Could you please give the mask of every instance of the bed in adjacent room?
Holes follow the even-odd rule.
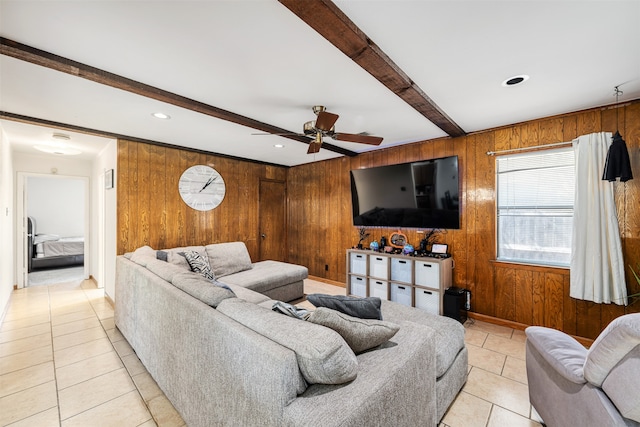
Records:
[[[34,218],[28,216],[28,271],[30,272],[34,270],[69,266],[84,265],[84,237],[72,236],[63,237],[53,234],[37,234],[36,222]]]

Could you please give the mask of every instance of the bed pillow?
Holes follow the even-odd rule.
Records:
[[[381,299],[377,297],[360,298],[347,296],[318,294],[311,294],[307,296],[307,300],[312,303],[315,307],[324,307],[339,311],[350,316],[366,319],[373,319],[382,320],[381,303]]]
[[[308,316],[306,320],[309,322],[321,325],[329,328],[339,333],[352,350],[357,354],[378,346],[386,342],[398,332],[399,326],[393,323],[385,321],[370,319],[363,319],[347,315],[338,311],[323,307],[319,307]]]
[[[202,276],[211,281],[215,280],[215,277],[209,263],[208,257],[196,251],[187,251],[179,253],[186,258],[191,270],[201,274]]]
[[[60,235],[50,234],[38,234],[34,236],[34,240],[33,243],[35,244],[42,243],[48,241],[56,241],[60,239]]]

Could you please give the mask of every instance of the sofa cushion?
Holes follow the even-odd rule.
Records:
[[[193,297],[214,308],[218,307],[221,301],[231,298],[235,298],[235,294],[227,287],[217,283],[206,279],[198,273],[192,272],[183,272],[174,275],[171,283],[175,286]]]
[[[226,284],[236,295],[236,297],[251,303],[258,304],[262,303],[266,301],[274,301],[265,295],[245,288],[242,286],[228,283],[224,282],[219,282]]]
[[[145,266],[150,259],[156,259],[156,251],[152,248],[148,246],[142,246],[130,254],[130,260],[135,263],[140,265]]]
[[[190,251],[196,251],[206,256],[206,252],[204,246],[188,246],[186,247],[179,247],[162,250],[167,253],[167,262],[181,267],[185,270],[189,271],[190,267],[185,257],[179,253],[184,253]]]
[[[150,259],[146,264],[146,268],[169,283],[171,283],[175,275],[180,273],[184,273],[185,271],[182,267],[163,261],[159,259]]]
[[[231,242],[206,245],[205,250],[207,255],[212,269],[215,276],[219,278],[235,273],[251,269],[252,265],[250,257],[245,244],[242,242]]]
[[[621,316],[613,320],[600,334],[593,343],[588,351],[584,367],[584,377],[592,384],[600,387],[611,370],[633,349],[640,344],[640,313],[635,313]]]
[[[382,313],[385,320],[397,323],[400,323],[405,320],[419,324],[425,327],[432,328],[436,334],[436,379],[445,374],[456,358],[459,352],[465,347],[464,336],[465,329],[460,322],[448,317],[435,315],[414,307],[408,307],[392,301],[382,300]]]
[[[622,359],[607,377],[603,383],[602,388],[623,416],[640,423],[640,383],[638,380],[638,372],[640,372],[640,345],[638,345]]]
[[[357,374],[357,358],[341,336],[334,331],[325,327],[279,314],[269,309],[238,299],[227,299],[218,306],[218,311],[224,314],[252,330],[266,337],[291,350],[295,353],[301,373],[307,382],[313,384],[340,384],[348,382],[356,378]]]
[[[308,269],[302,266],[271,260],[267,260],[254,263],[252,268],[238,273],[228,275],[221,279],[224,283],[239,285],[257,292],[265,293],[276,288],[300,281],[308,277]]]
[[[324,307],[320,307],[309,314],[306,320],[310,322],[325,326],[339,333],[355,353],[357,354],[378,346],[387,341],[397,333],[399,326],[393,323],[374,319],[364,319],[347,315],[341,312]]]
[[[209,263],[208,257],[205,253],[204,255],[199,252],[195,251],[187,251],[182,253],[186,258],[191,270],[197,273],[199,273],[205,278],[209,280],[215,280],[215,277],[213,273]]]
[[[307,300],[317,307],[324,307],[335,310],[350,316],[366,319],[375,319],[382,320],[381,305],[381,299],[377,297],[372,297],[362,298],[340,295],[311,294],[307,296]]]

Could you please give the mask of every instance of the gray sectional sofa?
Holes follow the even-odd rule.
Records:
[[[281,314],[271,309],[276,300],[286,301],[301,297],[301,283],[307,275],[306,268],[284,263],[265,262],[246,265],[248,254],[243,243],[233,243],[158,251],[146,247],[117,258],[115,308],[116,325],[131,345],[144,365],[189,426],[436,426],[463,385],[467,376],[467,351],[464,344],[464,329],[457,321],[382,300],[383,321],[360,319],[338,314],[338,318],[362,336],[393,324],[395,334],[378,346],[356,354],[349,345],[343,331]],[[207,256],[215,280],[206,279],[201,272],[193,272],[181,253],[191,251]]]

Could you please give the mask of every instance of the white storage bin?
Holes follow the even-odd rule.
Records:
[[[391,285],[391,300],[404,305],[408,306],[412,306],[412,287],[410,286],[393,283]]]
[[[366,272],[367,266],[367,255],[359,253],[350,253],[350,268],[349,273],[354,274],[362,275],[366,275],[367,271]]]
[[[380,255],[369,255],[369,276],[371,277],[383,279],[388,280],[389,262],[389,257]]]
[[[366,278],[357,276],[350,276],[350,294],[356,296],[362,297],[366,297],[367,293]]]
[[[391,258],[391,280],[400,282],[411,283],[412,281],[412,268],[413,262],[411,259],[395,258]]]
[[[415,288],[415,307],[436,315],[440,314],[440,295],[438,291],[423,289],[419,288]]]
[[[388,282],[374,279],[369,279],[369,297],[377,297],[384,300],[388,300]]]
[[[440,264],[437,262],[432,262],[420,260],[415,260],[415,284],[427,287],[440,288]]]

